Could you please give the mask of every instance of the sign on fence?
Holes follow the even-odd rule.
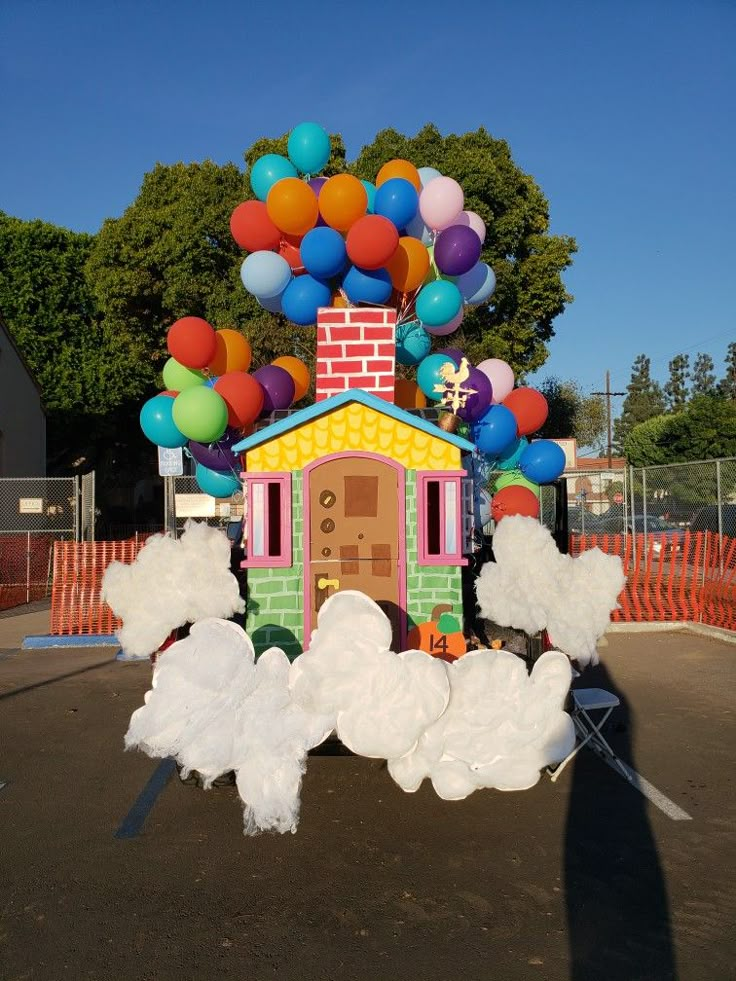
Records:
[[[159,475],[163,477],[182,476],[184,472],[183,465],[183,455],[181,447],[172,448],[158,447],[158,465]]]

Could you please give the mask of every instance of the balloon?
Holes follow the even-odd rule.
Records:
[[[264,389],[264,402],[262,412],[264,414],[277,410],[289,408],[294,398],[295,390],[295,385],[290,373],[283,368],[273,365],[267,365],[258,369],[253,376]]]
[[[368,303],[381,304],[388,300],[392,288],[390,276],[384,268],[370,271],[363,270],[355,266],[351,266],[343,279],[342,287],[348,298],[353,304]]]
[[[140,422],[141,428],[146,438],[155,444],[167,448],[174,448],[184,446],[188,439],[178,428],[173,419],[173,410],[174,400],[167,395],[159,394],[145,402],[140,411]]]
[[[465,356],[463,352],[459,349],[451,347],[447,347],[438,352],[443,355],[448,359],[453,360],[458,367]]]
[[[178,362],[173,358],[169,358],[166,363],[162,371],[164,384],[167,389],[179,392],[192,387],[204,385],[205,379],[201,372],[186,367]]]
[[[426,246],[430,246],[432,242],[432,234],[423,221],[421,216],[418,211],[415,216],[405,227],[406,235],[418,239]]]
[[[505,361],[495,358],[483,360],[477,367],[491,380],[493,391],[493,404],[500,404],[512,390],[514,385],[514,374],[512,369]]]
[[[291,356],[282,356],[274,360],[272,364],[285,370],[289,373],[293,380],[295,389],[293,401],[299,401],[307,392],[309,388],[311,380],[309,371],[305,363],[297,357]]]
[[[510,515],[523,515],[536,518],[539,514],[539,501],[535,494],[525,486],[507,486],[494,495],[492,502],[492,515],[495,522],[499,522],[503,518]]]
[[[272,252],[260,251],[249,254],[242,264],[240,275],[245,288],[258,299],[267,299],[278,295],[283,292],[292,277],[292,272],[288,262],[283,257]]]
[[[279,180],[297,177],[297,171],[293,164],[284,156],[277,154],[266,154],[255,162],[250,171],[250,181],[253,192],[260,201],[265,202],[272,187]]]
[[[393,287],[401,292],[412,292],[422,285],[429,269],[429,255],[425,246],[415,238],[405,235],[398,240],[398,245],[392,256],[386,263],[386,268],[389,273]]]
[[[235,429],[227,429],[220,439],[209,444],[201,443],[190,439],[188,448],[195,461],[210,470],[229,473],[240,470],[240,461],[236,455],[232,453],[232,447],[243,438],[241,432]]]
[[[214,386],[215,391],[221,396],[227,406],[228,418],[228,423],[231,427],[244,428],[257,419],[263,409],[264,395],[263,390],[254,377],[242,371],[228,371],[217,380]]]
[[[397,378],[395,382],[394,399],[394,404],[400,408],[404,409],[423,408],[427,406],[427,401],[426,397],[414,380]]]
[[[463,209],[464,197],[462,189],[454,179],[448,177],[440,176],[433,180],[423,188],[419,197],[419,211],[424,222],[430,229],[439,230],[451,225]]]
[[[361,179],[361,183],[366,191],[368,200],[367,209],[367,214],[375,214],[374,207],[376,192],[376,186],[369,181]]]
[[[448,323],[432,327],[425,324],[424,326],[428,333],[433,336],[447,336],[453,333],[458,329],[462,322],[464,317],[464,312],[462,307],[455,316]]]
[[[457,409],[457,415],[466,422],[474,422],[484,414],[490,405],[492,394],[491,384],[485,375],[476,368],[471,366],[468,379],[462,383],[462,387],[474,390],[474,394],[468,396],[464,406]]]
[[[486,455],[495,457],[504,452],[516,439],[517,427],[516,416],[502,405],[491,405],[478,419],[473,430],[473,439],[478,450]]]
[[[514,470],[517,466],[520,459],[524,451],[529,444],[525,437],[520,437],[512,442],[503,452],[499,454],[495,462],[496,469],[503,471]]]
[[[438,177],[442,176],[439,171],[432,167],[422,167],[418,169],[422,189],[431,181]]]
[[[205,386],[212,388],[214,388],[215,384],[220,376],[213,375],[208,376],[205,381]]]
[[[222,375],[228,372],[238,371],[245,372],[250,368],[252,353],[250,342],[239,331],[227,328],[215,332],[216,346],[214,355],[208,365],[210,375]]]
[[[301,257],[305,267],[312,276],[319,279],[329,279],[340,274],[346,265],[347,257],[344,238],[335,230],[326,226],[312,229],[305,235],[300,247]]]
[[[468,227],[476,233],[482,243],[485,241],[487,229],[485,223],[478,214],[472,211],[463,210],[457,217],[453,225]]]
[[[269,191],[266,203],[269,217],[278,228],[289,235],[303,235],[316,225],[319,212],[316,196],[307,183],[295,177],[282,179],[273,185]]]
[[[324,129],[316,123],[304,122],[295,127],[288,138],[287,149],[289,159],[300,172],[310,174],[318,173],[328,162],[331,150],[330,137]]]
[[[456,284],[447,281],[439,280],[423,287],[417,297],[416,304],[416,315],[425,326],[440,326],[452,320],[461,309],[462,298]]]
[[[301,236],[284,235],[281,241],[279,249],[279,255],[287,261],[291,269],[294,276],[302,275],[306,270],[301,256],[300,245],[303,240]]]
[[[510,486],[527,488],[539,499],[540,493],[540,485],[528,479],[517,468],[513,470],[500,474],[494,484],[494,493]]]
[[[331,299],[331,307],[336,308],[346,308],[349,306],[349,302],[345,298],[340,290],[337,290],[333,292]]]
[[[200,489],[205,493],[217,498],[229,498],[237,491],[241,490],[241,484],[239,478],[230,473],[221,473],[207,468],[198,463],[195,472],[195,479]]]
[[[167,389],[159,393],[160,395],[167,396],[174,398],[180,393],[174,390]]]
[[[319,197],[319,194],[322,188],[329,178],[320,176],[311,178],[308,182],[309,185],[312,189],[316,197]],[[326,225],[320,213],[318,216],[316,227],[322,227]]]
[[[215,331],[207,321],[198,317],[185,317],[176,321],[169,329],[167,335],[167,347],[170,353],[180,364],[193,369],[199,369],[205,367],[212,358],[215,348]]]
[[[558,444],[550,440],[540,439],[530,443],[521,456],[519,463],[519,468],[526,478],[540,484],[549,483],[557,479],[564,471],[566,462],[564,452]]]
[[[418,321],[414,320],[397,326],[395,355],[398,363],[407,366],[419,364],[431,351],[431,342],[430,337]]]
[[[277,296],[268,298],[256,298],[258,303],[261,307],[269,312],[277,314],[282,313],[281,302],[281,296],[284,294],[278,294]]]
[[[380,189],[380,187],[391,179],[398,178],[408,181],[418,193],[421,188],[421,182],[418,170],[411,162],[403,159],[395,159],[388,162],[382,166],[378,173],[376,181],[376,187]]]
[[[262,201],[250,200],[242,203],[235,208],[230,219],[230,227],[233,238],[240,247],[250,252],[266,250],[271,251],[278,248],[281,236],[279,230],[270,218],[266,206]]]
[[[204,386],[198,386],[181,392],[174,401],[173,418],[176,425],[188,439],[200,442],[209,443],[220,438],[226,429],[228,418],[228,411],[225,401],[215,390]]]
[[[376,215],[366,215],[355,222],[348,232],[346,242],[347,254],[354,265],[369,270],[377,269],[385,265],[396,251],[399,241],[399,236],[396,227],[388,218]]]
[[[292,322],[301,326],[308,326],[316,323],[318,308],[330,306],[331,294],[329,286],[325,283],[306,273],[292,280],[284,291],[281,297],[282,313]]]
[[[470,271],[478,262],[481,252],[481,241],[477,234],[470,228],[460,225],[452,225],[438,234],[434,247],[434,258],[439,271],[448,276],[460,276]]]
[[[328,179],[320,192],[318,202],[319,210],[327,225],[341,231],[345,232],[361,217],[366,213],[368,198],[366,190],[357,178],[348,174],[338,174]]]
[[[517,419],[518,435],[522,436],[531,434],[540,428],[546,420],[548,415],[548,405],[544,396],[535,389],[522,387],[512,391],[504,400],[504,405],[513,412]]]
[[[388,219],[399,229],[404,228],[417,214],[419,199],[417,191],[412,183],[400,177],[395,177],[382,183],[377,190],[374,205],[375,213]]]
[[[485,263],[479,262],[473,269],[458,278],[457,285],[466,304],[471,306],[478,305],[486,301],[493,294],[496,284],[496,279],[492,269]]]
[[[440,369],[449,362],[453,369],[457,367],[453,361],[440,352],[430,355],[422,360],[418,367],[416,380],[423,393],[431,400],[436,402],[441,401],[445,393],[445,381],[440,374]],[[438,392],[434,389],[438,387]]]

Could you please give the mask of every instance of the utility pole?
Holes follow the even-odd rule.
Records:
[[[606,386],[605,391],[592,392],[593,395],[606,396],[607,410],[607,423],[608,437],[607,444],[608,466],[610,471],[612,468],[612,425],[611,398],[614,396],[622,396],[628,394],[625,392],[612,392],[610,388],[610,371],[606,371]]]

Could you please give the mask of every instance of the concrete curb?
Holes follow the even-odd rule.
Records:
[[[119,646],[119,641],[114,634],[98,634],[96,635],[30,635],[25,637],[21,646],[23,650],[34,649],[62,648],[66,647],[75,648]]]
[[[719,640],[736,645],[736,632],[714,626],[688,621],[668,621],[664,622],[612,622],[605,633],[636,633],[659,632],[689,632]]]

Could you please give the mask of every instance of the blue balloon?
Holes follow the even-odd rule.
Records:
[[[432,244],[432,234],[430,230],[424,223],[419,212],[415,216],[405,227],[405,231],[406,235],[419,239],[424,245],[428,246]]]
[[[300,253],[302,262],[310,275],[320,279],[329,279],[340,274],[343,270],[347,262],[347,255],[345,241],[340,233],[334,229],[325,226],[314,228],[305,235],[300,244]]]
[[[445,382],[439,373],[442,366],[450,362],[454,370],[455,365],[448,356],[438,353],[427,356],[418,366],[416,380],[419,387],[426,396],[434,401],[439,401],[445,396]],[[435,386],[439,386],[439,390],[435,391]]]
[[[342,287],[351,303],[355,304],[364,303],[383,304],[388,299],[392,291],[392,285],[390,276],[386,270],[382,268],[368,271],[351,265],[343,280]]]
[[[326,131],[316,123],[304,122],[295,127],[288,138],[287,149],[289,159],[300,172],[307,174],[318,174],[328,162],[331,150],[330,138]]]
[[[462,306],[462,297],[455,283],[443,280],[438,280],[424,286],[418,294],[415,308],[417,316],[422,323],[430,327],[438,327],[449,323],[458,313]]]
[[[429,182],[438,177],[442,176],[439,171],[432,167],[423,167],[418,169],[418,172],[422,188],[426,187]]]
[[[175,399],[170,396],[161,394],[149,399],[142,407],[140,411],[140,425],[145,436],[156,445],[167,448],[183,447],[188,441],[173,421],[173,407]]]
[[[256,298],[258,303],[261,307],[269,312],[276,314],[282,313],[281,300],[283,294],[281,293],[273,297],[265,298]]]
[[[503,471],[513,470],[517,468],[520,459],[529,443],[526,437],[519,437],[504,450],[498,457],[495,462],[496,469]]]
[[[564,472],[566,460],[564,452],[558,444],[550,440],[540,439],[530,443],[521,456],[519,463],[519,468],[526,478],[538,484],[545,484],[555,480]]]
[[[200,489],[205,493],[217,498],[230,498],[234,492],[242,490],[240,480],[231,473],[221,472],[212,470],[198,463],[195,472],[195,479]]]
[[[317,312],[320,307],[329,307],[331,303],[331,291],[328,285],[308,274],[304,274],[293,279],[289,284],[281,297],[281,305],[283,314],[294,323],[303,326],[314,325],[317,321]]]
[[[427,333],[415,319],[397,327],[395,352],[397,361],[403,365],[409,366],[418,364],[431,352],[431,339]]]
[[[374,213],[387,218],[399,229],[404,229],[407,225],[417,215],[419,200],[417,192],[413,185],[407,180],[402,178],[391,178],[381,185],[376,192],[374,204]]]
[[[284,156],[277,154],[266,154],[255,162],[250,171],[250,181],[253,192],[259,200],[265,202],[272,186],[278,181],[285,178],[298,176],[295,166]]]
[[[478,262],[472,269],[458,277],[455,281],[466,305],[479,305],[488,300],[495,290],[496,280],[494,272],[486,263]]]
[[[473,429],[473,438],[478,450],[487,455],[492,456],[501,455],[517,438],[517,420],[513,413],[502,405],[492,405],[477,421]]]
[[[205,381],[205,387],[214,388],[215,384],[219,380],[219,376],[209,376]]]
[[[274,252],[264,250],[251,253],[243,262],[241,266],[241,279],[245,288],[259,300],[272,298],[283,292],[292,277],[292,271],[286,259]]]
[[[376,192],[377,190],[375,184],[369,181],[360,179],[367,193],[368,199],[367,214],[375,214],[374,208]]]

